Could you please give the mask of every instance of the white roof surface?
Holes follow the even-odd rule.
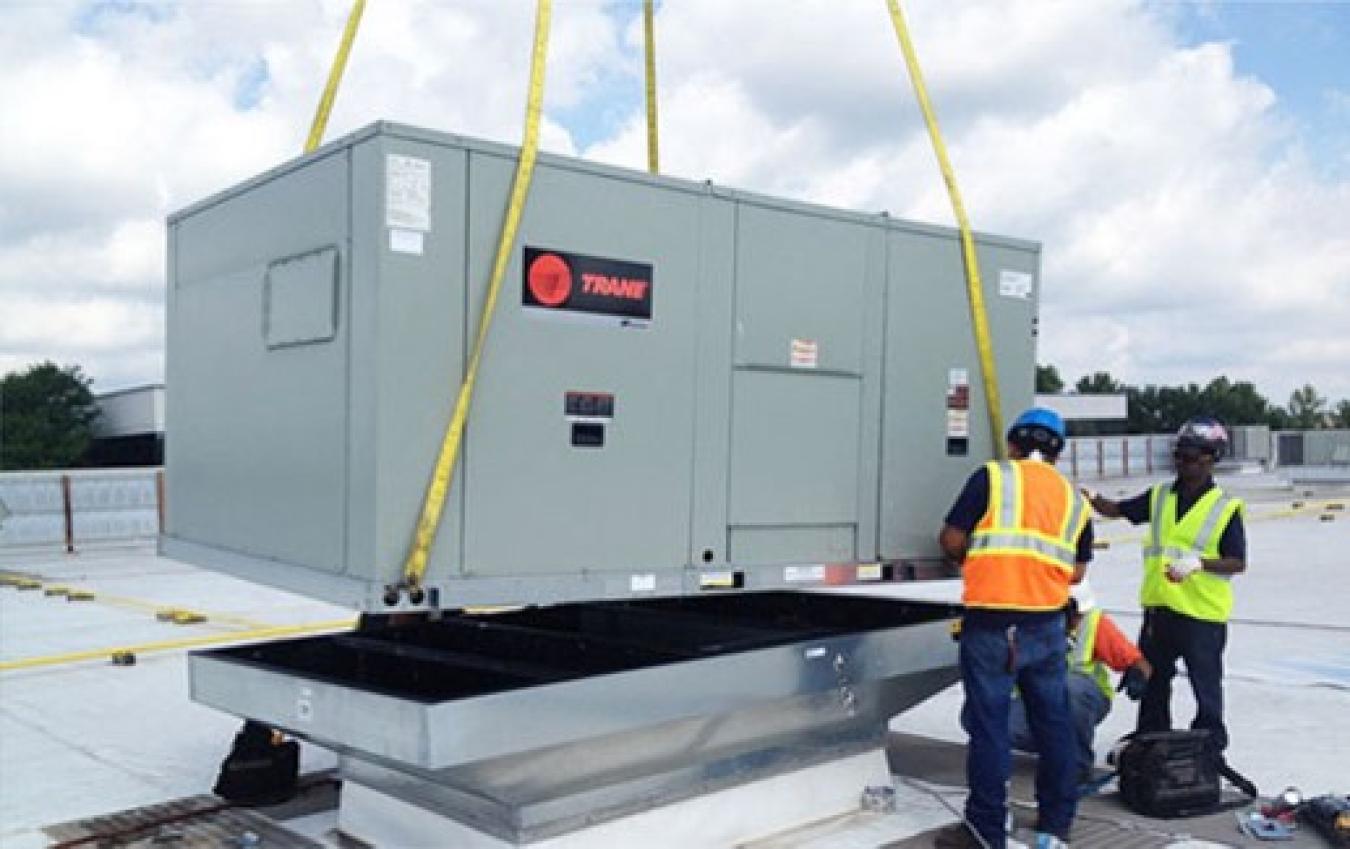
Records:
[[[209,792],[240,720],[189,700],[185,654],[198,645],[258,639],[277,626],[332,630],[352,621],[352,612],[166,560],[145,548],[88,550],[76,555],[0,549],[0,572],[33,576],[43,583],[36,589],[0,588],[0,845],[7,848],[49,845],[43,826]],[[1229,762],[1269,793],[1294,785],[1308,795],[1350,792],[1350,565],[1350,515],[1344,489],[1298,492],[1267,474],[1223,478],[1220,483],[1248,499],[1249,571],[1236,579],[1236,607],[1227,655],[1227,705],[1231,737]],[[1131,634],[1136,631],[1140,528],[1099,520],[1096,536],[1110,546],[1098,551],[1090,573],[1098,601]],[[963,742],[957,719],[961,697],[958,684],[892,721],[894,731]],[[1133,727],[1134,705],[1120,698],[1098,736],[1099,762],[1110,743]],[[935,814],[915,812],[907,822],[904,804],[888,826],[888,840],[932,827]],[[954,599],[960,594],[957,581],[900,586],[897,595]],[[301,773],[334,766],[333,754],[305,744]],[[1093,483],[1111,497],[1140,492],[1147,480]],[[207,621],[177,625],[156,615],[170,609],[201,612]],[[836,834],[810,846],[876,845],[877,840]],[[1189,690],[1181,679],[1174,714],[1179,722],[1190,720]],[[113,649],[135,649],[137,663],[118,667],[107,660]],[[69,600],[60,589],[93,591],[91,600]]]

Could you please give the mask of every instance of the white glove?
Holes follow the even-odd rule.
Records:
[[[1181,582],[1194,572],[1201,569],[1201,561],[1198,556],[1190,554],[1172,561],[1167,568],[1167,577],[1174,582]]]

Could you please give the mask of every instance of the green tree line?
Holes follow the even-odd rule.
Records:
[[[100,413],[90,388],[92,381],[76,366],[60,367],[48,361],[30,367],[24,371],[7,373],[0,381],[0,470],[31,470],[69,468],[79,465],[92,440],[92,427]]]
[[[1115,393],[1127,396],[1128,433],[1171,433],[1193,415],[1211,415],[1232,426],[1265,425],[1278,430],[1297,430],[1327,428],[1350,428],[1350,399],[1331,403],[1309,383],[1295,389],[1284,406],[1275,405],[1260,394],[1252,383],[1245,381],[1234,382],[1223,376],[1216,377],[1203,387],[1195,383],[1178,386],[1131,386],[1114,379],[1108,372],[1097,372],[1079,378],[1072,390],[1081,394]],[[1057,393],[1065,391],[1066,385],[1055,365],[1038,365],[1036,369],[1036,392]]]

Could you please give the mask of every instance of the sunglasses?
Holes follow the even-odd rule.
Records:
[[[1174,449],[1173,456],[1178,460],[1190,462],[1194,462],[1204,458],[1213,458],[1213,454],[1204,450],[1192,448]]]

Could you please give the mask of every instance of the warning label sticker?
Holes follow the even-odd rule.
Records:
[[[793,368],[817,369],[819,361],[819,350],[818,343],[814,340],[793,338],[790,344],[789,364]]]
[[[390,153],[386,158],[386,226],[403,230],[427,232],[431,229],[431,164],[428,160]]]

